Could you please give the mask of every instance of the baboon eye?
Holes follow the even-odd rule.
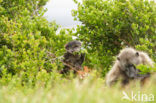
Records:
[[[139,53],[137,51],[135,55],[138,56],[139,56]]]
[[[120,61],[120,58],[118,56],[117,59],[118,60]]]

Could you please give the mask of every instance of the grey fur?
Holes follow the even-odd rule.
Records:
[[[124,85],[125,85],[130,81],[128,80],[134,79],[138,79],[142,80],[150,76],[149,72],[148,74],[141,75],[139,70],[137,69],[136,69],[135,65],[143,64],[146,65],[153,66],[153,62],[154,63],[147,54],[147,53],[135,50],[136,49],[130,48],[124,48],[124,49],[120,51],[119,55],[117,57],[117,61],[116,59],[115,63],[112,68],[108,73],[106,77],[106,84],[110,86],[115,82],[121,78],[123,86]]]

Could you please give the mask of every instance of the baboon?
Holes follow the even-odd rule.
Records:
[[[116,59],[115,63],[112,68],[108,73],[106,76],[106,83],[109,87],[110,86],[114,83],[120,78],[121,78],[121,81],[123,86],[129,83],[129,80],[134,79],[138,79],[142,81],[143,81],[150,76],[150,73],[144,74],[139,74],[140,70],[136,69],[135,65],[136,66],[140,64],[146,65],[153,66],[154,63],[147,54],[147,53],[140,51],[138,51],[132,48],[126,48],[122,50],[121,50],[118,56],[117,57],[117,61]]]
[[[75,71],[73,72],[77,72],[77,70],[81,70],[82,68],[81,66],[84,61],[85,57],[85,54],[81,53],[82,54],[77,53],[80,51],[81,47],[81,42],[75,40],[73,41],[72,41],[66,44],[65,46],[66,52],[63,57],[65,58],[62,60],[62,61],[64,65],[63,71],[62,69],[60,73],[63,74],[69,73],[67,72],[72,69],[73,70]]]

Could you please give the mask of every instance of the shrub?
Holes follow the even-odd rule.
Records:
[[[156,4],[154,1],[144,0],[85,0],[81,3],[80,3],[75,0],[74,0],[77,5],[78,5],[78,9],[77,10],[73,10],[73,15],[75,18],[75,20],[79,20],[83,24],[77,27],[77,31],[75,34],[78,38],[79,40],[83,41],[84,44],[88,51],[90,57],[88,58],[89,64],[95,63],[96,60],[97,64],[101,64],[103,68],[108,68],[110,64],[113,59],[113,56],[117,54],[121,48],[128,46],[134,47],[137,45],[143,47],[142,42],[143,41],[149,42],[151,46],[146,46],[154,55],[154,51],[156,47],[156,43],[155,39],[156,37],[155,33],[156,29]]]
[[[72,39],[70,33],[71,35],[71,31],[62,29],[57,35],[56,32],[59,26],[54,22],[48,22],[43,16],[43,15],[45,11],[43,7],[47,0],[33,0],[29,1],[25,0],[6,0],[4,1],[0,1],[0,10],[1,8],[0,17],[0,28],[1,26],[0,33],[0,75],[3,79],[3,77],[7,77],[10,75],[20,76],[22,79],[21,83],[22,82],[28,82],[30,81],[35,82],[36,78],[41,78],[43,77],[43,80],[47,80],[49,74],[45,73],[50,72],[55,68],[61,68],[62,65],[60,61],[55,61],[52,63],[51,59],[54,59],[59,56],[63,55],[64,51],[64,44],[70,40]],[[46,77],[42,75],[47,75],[47,79],[44,79]],[[49,54],[47,53],[49,53],[54,56],[49,56]]]

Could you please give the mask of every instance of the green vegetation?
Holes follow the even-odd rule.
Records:
[[[135,47],[140,50],[143,50],[149,53],[153,58],[156,62],[156,56],[155,52],[156,46],[156,18],[156,5],[154,1],[149,2],[149,0],[95,0],[83,0],[83,3],[76,2],[78,6],[78,10],[73,10],[73,15],[75,19],[81,21],[83,25],[77,27],[77,33],[75,33],[79,40],[83,41],[85,47],[88,51],[89,55],[88,59],[88,63],[94,67],[96,63],[98,67],[106,68],[105,69],[104,73],[107,72],[108,68],[112,62],[113,58],[113,56],[118,54],[119,50],[124,47],[127,46]]]
[[[25,87],[18,86],[15,84],[16,80],[12,80],[12,81],[8,86],[2,87],[1,86],[0,93],[0,103],[143,103],[143,101],[139,101],[138,98],[137,96],[136,98],[138,101],[136,101],[122,100],[123,94],[122,92],[125,91],[131,99],[131,93],[133,92],[138,95],[139,91],[141,95],[146,93],[149,97],[150,94],[156,95],[156,90],[155,86],[156,82],[154,82],[156,79],[155,77],[154,81],[148,82],[148,84],[146,87],[142,88],[138,85],[138,83],[125,89],[117,88],[119,87],[109,88],[105,86],[104,85],[104,80],[96,76],[91,74],[89,78],[85,78],[84,80],[80,81],[79,79],[65,80],[61,79],[57,79],[57,82],[53,82],[50,80],[55,80],[52,78],[48,80],[49,84],[46,86],[42,86],[45,84],[41,83],[41,82],[34,87],[25,86]],[[155,103],[155,101],[151,102],[148,103]]]
[[[120,49],[127,46],[131,46],[139,50],[146,51],[156,63],[156,4],[154,1],[142,0],[83,0],[82,4],[74,0],[78,7],[78,9],[72,11],[73,15],[75,19],[81,21],[84,25],[77,25],[76,33],[71,30],[62,29],[57,35],[56,32],[60,26],[53,22],[48,22],[43,16],[46,11],[43,6],[45,5],[48,0],[0,0],[0,103],[45,103],[49,102],[60,103],[82,103],[119,103],[136,102],[134,101],[129,101],[121,100],[123,95],[121,89],[118,85],[112,88],[105,87],[105,75],[111,67],[116,54],[118,53]],[[71,75],[64,76],[58,73],[63,67],[60,57],[65,53],[64,45],[68,42],[72,40],[72,36],[77,36],[77,39],[83,42],[83,52],[86,52],[86,59],[83,65],[92,69],[89,76],[82,80],[71,73]],[[156,96],[156,79],[154,75],[152,78],[144,88],[140,88],[139,83],[134,83],[123,90],[129,93],[132,91],[136,92],[141,91],[141,93],[152,94]],[[154,72],[156,69],[141,65],[139,68],[144,72]]]

